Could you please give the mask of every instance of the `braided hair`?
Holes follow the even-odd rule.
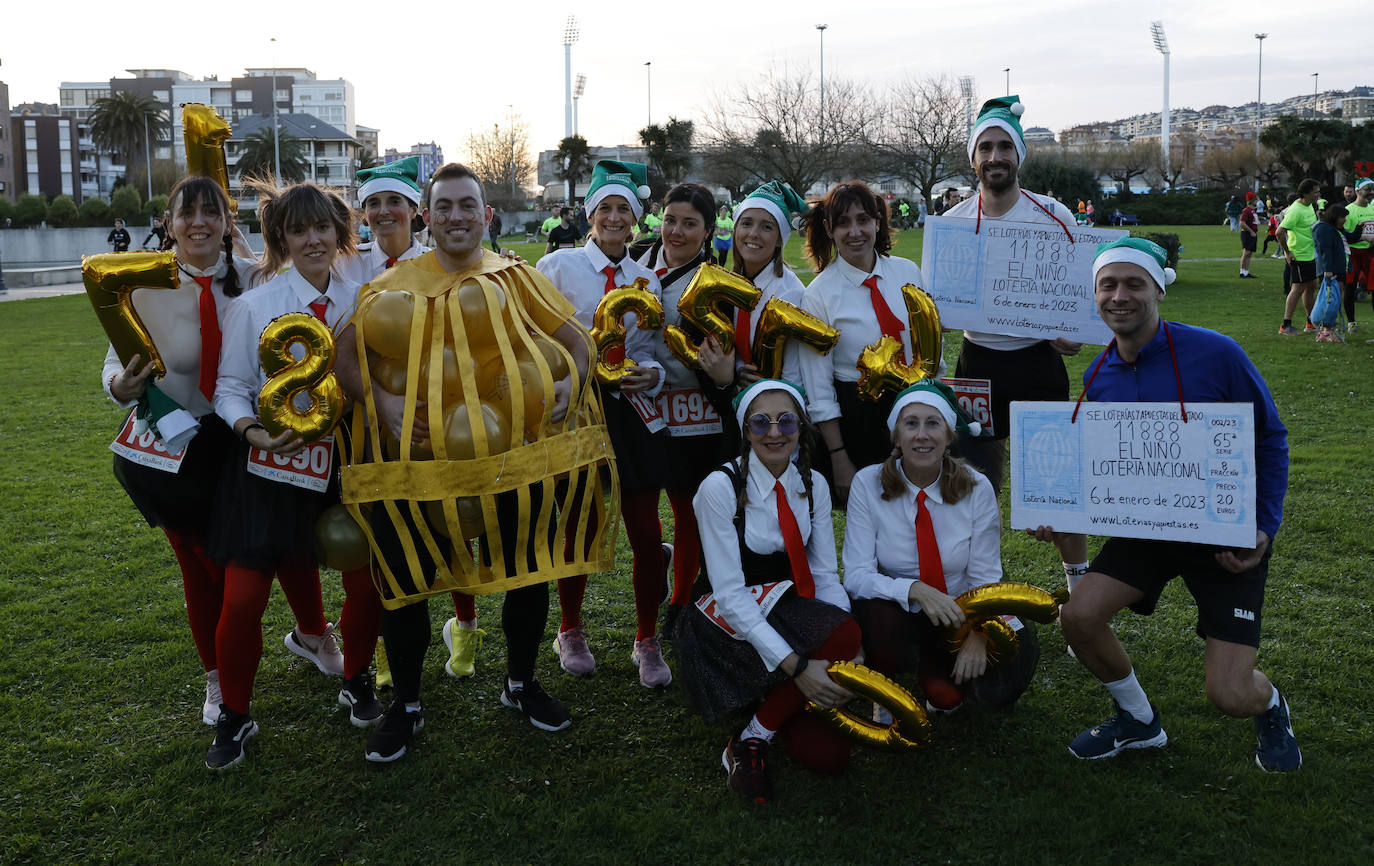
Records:
[[[174,249],[176,244],[175,233],[171,229],[175,214],[192,208],[198,203],[211,201],[219,208],[225,222],[226,230],[223,240],[223,246],[227,268],[223,283],[224,296],[232,298],[242,294],[243,288],[240,284],[237,270],[234,266],[233,245],[233,215],[227,195],[217,182],[208,177],[192,175],[183,178],[172,188],[168,200],[168,209],[165,213],[164,220],[168,230],[161,246],[162,250]]]

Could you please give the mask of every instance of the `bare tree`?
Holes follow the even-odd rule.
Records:
[[[524,188],[534,176],[535,169],[528,145],[528,127],[517,115],[504,125],[494,124],[489,131],[469,134],[466,144],[468,164],[482,181],[488,203],[496,207],[520,206],[525,200]]]
[[[1166,164],[1162,148],[1157,150],[1156,165],[1152,167],[1151,176],[1159,181],[1160,185],[1171,188],[1196,177],[1198,168],[1196,155],[1197,141],[1196,136],[1191,132],[1185,132],[1171,136],[1168,160]]]
[[[946,75],[921,79],[907,78],[894,87],[883,108],[872,147],[878,153],[881,170],[912,185],[927,202],[937,183],[966,174],[968,167],[966,152],[967,133],[963,101],[956,83]]]
[[[1137,177],[1142,177],[1157,166],[1159,147],[1155,143],[1143,141],[1134,141],[1121,146],[1112,148],[1105,152],[1104,173],[1120,184],[1120,197],[1130,197],[1130,181]]]
[[[871,140],[877,113],[874,99],[864,86],[840,77],[828,77],[825,81],[825,112],[821,113],[818,82],[809,71],[793,73],[786,69],[771,71],[754,83],[735,82],[731,90],[713,94],[705,123],[708,141],[729,164],[728,172],[744,172],[752,180],[782,179],[803,195],[817,182],[855,169],[847,160],[855,143]]]
[[[1204,156],[1201,167],[1201,174],[1220,188],[1229,189],[1237,188],[1244,179],[1252,174],[1256,165],[1256,154],[1254,141],[1240,141],[1229,147],[1215,146],[1209,149]]]

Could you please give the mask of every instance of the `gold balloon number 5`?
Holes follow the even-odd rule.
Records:
[[[703,264],[698,269],[679,299],[678,309],[682,319],[699,329],[701,333],[714,336],[719,344],[722,352],[729,353],[734,350],[734,326],[732,321],[721,314],[718,308],[722,303],[738,308],[752,311],[762,294],[750,281],[719,266]],[[665,329],[664,338],[668,347],[683,364],[694,369],[699,367],[699,345],[693,344],[685,331],[676,325],[670,325]]]
[[[307,443],[318,440],[330,432],[341,417],[344,401],[341,388],[333,371],[335,348],[331,333],[325,324],[307,313],[289,313],[272,320],[262,333],[259,345],[260,364],[268,379],[259,393],[258,408],[259,419],[270,435],[277,436],[292,429]],[[312,402],[307,409],[297,409],[293,399],[300,393],[308,394]],[[304,356],[297,361],[290,347],[299,343],[305,350]]]
[[[132,303],[132,293],[138,289],[178,289],[179,281],[174,252],[158,252],[109,253],[83,258],[82,277],[86,292],[102,327],[123,364],[127,365],[135,353],[144,361],[153,363],[155,377],[165,376],[166,368],[154,342]]]

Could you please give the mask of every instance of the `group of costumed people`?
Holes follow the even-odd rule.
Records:
[[[502,593],[501,622],[507,653],[501,701],[544,732],[569,728],[571,713],[542,687],[536,671],[555,580],[560,618],[552,649],[565,672],[586,677],[597,668],[582,609],[589,575],[614,567],[615,524],[623,518],[631,552],[636,634],[629,651],[643,686],[662,689],[675,679],[662,647],[670,642],[682,695],[707,720],[747,719],[720,755],[731,788],[760,803],[773,797],[767,751],[778,733],[798,762],[826,774],[844,770],[853,741],[804,706],[837,711],[856,697],[826,669],[853,661],[889,676],[915,668],[926,712],[953,712],[969,702],[1009,708],[1030,685],[1040,653],[1034,624],[1011,619],[1019,652],[998,660],[956,597],[1002,580],[999,496],[1006,441],[980,437],[948,386],[932,375],[870,401],[859,394],[859,354],[885,336],[913,363],[921,350],[903,318],[903,286],[921,286],[920,267],[894,255],[887,206],[858,180],[835,185],[813,209],[784,182],[765,182],[731,212],[730,273],[759,294],[753,308],[726,309],[734,340],[701,330],[678,302],[718,249],[716,200],[703,185],[679,183],[664,196],[657,239],[635,259],[630,246],[648,194],[644,165],[598,162],[585,201],[589,242],[548,252],[534,265],[481,248],[491,215],[479,180],[463,165],[443,165],[422,189],[415,159],[360,171],[358,197],[373,241],[355,244],[357,217],[336,193],[309,183],[258,186],[265,255],[253,260],[233,227],[231,203],[214,180],[188,176],[171,191],[166,222],[181,287],[131,295],[166,370],[156,381],[148,358],[108,353],[102,378],[110,398],[127,409],[170,399],[196,420],[176,474],[115,457],[115,476],[150,523],[163,529],[181,567],[191,630],[207,679],[202,719],[216,729],[205,763],[215,770],[237,765],[258,728],[249,708],[262,649],[261,620],[275,578],[297,619],[285,645],[342,682],[338,697],[354,725],[370,729],[364,757],[382,763],[402,758],[425,723],[419,684],[432,633],[428,597],[449,594],[455,611],[442,627],[450,676],[471,676],[480,637],[474,595]],[[1086,759],[1164,742],[1159,721],[1107,626],[1110,615],[1183,573],[1193,590],[1215,571],[1257,577],[1260,595],[1283,492],[1260,484],[1265,543],[1207,571],[1210,553],[1178,551],[1175,571],[1132,579],[1087,564],[1086,538],[1036,530],[1060,548],[1073,592],[1063,610],[1066,637],[1116,699],[1118,714],[1074,740],[1072,753]],[[337,381],[348,404],[330,442],[264,426],[257,397],[270,379],[259,356],[260,335],[284,313],[309,313],[333,332]],[[968,147],[982,190],[965,208],[975,220],[1073,221],[1063,206],[1015,184],[1025,149],[1015,97],[986,104]],[[994,380],[994,428],[1005,437],[1009,401],[1067,398],[1066,342],[966,333],[958,374]],[[1214,630],[1200,617],[1212,686],[1213,639],[1235,648],[1213,700],[1226,712],[1287,719],[1287,705],[1252,666],[1259,636]],[[1097,363],[1091,399],[1221,399],[1157,376],[1128,396],[1122,367],[1159,359],[1154,332],[1125,334],[1115,313],[1103,316],[1120,336]],[[1155,303],[1165,290],[1162,249],[1127,238],[1100,251],[1098,260],[1131,295],[1132,328],[1159,327]],[[366,540],[366,555],[341,570],[345,600],[337,628],[324,617],[315,542],[318,520],[344,511]],[[839,332],[828,353],[793,340],[766,372],[755,356],[764,308],[776,297]],[[1282,429],[1263,383],[1238,348],[1213,333],[1174,324],[1168,353],[1203,344],[1226,358],[1287,465]],[[290,458],[324,446],[333,459],[325,489],[306,489],[250,472],[255,452]],[[600,349],[602,299],[631,285],[658,299],[662,322],[641,306],[621,323],[623,341]],[[664,391],[718,416],[720,423],[649,423]],[[817,276],[807,287],[783,262],[783,248],[799,223]],[[842,582],[831,509],[847,507]],[[410,230],[417,213],[428,225],[434,249],[419,246]],[[394,695],[384,708],[372,672],[373,658]],[[667,544],[658,508],[664,490],[674,516]],[[671,332],[685,333],[695,356],[670,350]],[[874,702],[873,724],[892,724],[890,708]],[[1112,550],[1113,567],[1149,556]]]

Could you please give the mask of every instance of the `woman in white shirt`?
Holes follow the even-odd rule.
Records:
[[[906,668],[911,650],[919,653],[918,679],[931,709],[951,712],[963,703],[965,691],[983,704],[1011,706],[1028,685],[1040,655],[1033,624],[1014,622],[1021,648],[1016,658],[990,667],[986,639],[976,632],[970,633],[957,653],[949,650],[946,640],[966,616],[954,598],[966,591],[1002,580],[1000,545],[1001,520],[997,497],[988,479],[950,454],[949,447],[967,423],[950,388],[929,378],[899,393],[887,420],[892,451],[885,462],[858,470],[851,489],[844,542],[845,588],[853,602],[854,615],[862,626],[867,665],[890,676]],[[877,707],[874,715],[885,722],[884,711]]]
[[[893,245],[886,203],[861,181],[847,181],[832,188],[806,221],[806,248],[817,274],[803,295],[803,308],[841,332],[836,347],[827,355],[811,352],[801,353],[802,376],[808,395],[808,409],[824,440],[826,455],[819,455],[818,465],[831,481],[839,505],[846,500],[854,473],[862,467],[883,461],[891,449],[882,425],[893,401],[890,396],[876,402],[858,398],[858,355],[886,334],[900,340],[907,364],[915,359],[901,289],[904,284],[922,285],[921,270],[913,261],[888,255]]]
[[[408,157],[384,165],[360,170],[356,176],[362,219],[372,232],[372,240],[358,245],[354,254],[338,256],[334,264],[335,273],[353,283],[363,286],[398,262],[414,258],[430,250],[415,239],[412,230],[423,196],[418,174],[419,157]]]
[[[681,683],[689,704],[711,723],[738,709],[757,708],[746,728],[730,740],[722,756],[729,787],[760,803],[773,797],[766,755],[775,733],[782,732],[794,757],[816,771],[837,773],[847,765],[851,742],[802,709],[808,700],[825,707],[840,706],[853,695],[830,679],[825,670],[830,661],[856,659],[860,649],[860,631],[848,612],[849,600],[838,580],[829,492],[824,479],[810,468],[809,428],[799,387],[776,379],[759,379],[736,398],[735,422],[742,428],[745,442],[741,455],[704,479],[693,502],[700,524],[705,567],[694,591],[694,607],[678,618],[670,635],[676,649]]]

